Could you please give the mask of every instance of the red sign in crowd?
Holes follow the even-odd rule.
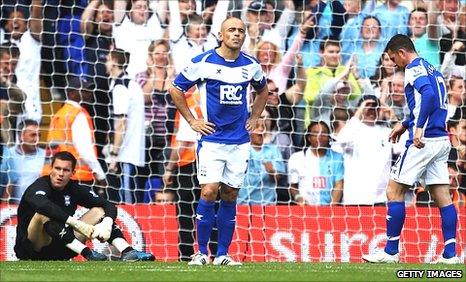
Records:
[[[230,252],[237,260],[254,262],[271,261],[324,262],[361,262],[361,255],[382,248],[385,241],[385,207],[330,207],[268,206],[239,206],[237,214],[237,226]],[[136,248],[151,251],[159,261],[174,261],[178,259],[178,224],[176,218],[176,208],[172,205],[120,205],[117,222],[124,232],[127,238]],[[408,208],[404,230],[401,237],[401,261],[413,263],[431,262],[442,252],[443,244],[440,215],[437,208],[415,207]],[[13,249],[16,233],[16,205],[0,205],[0,260],[16,260]],[[466,236],[466,212],[460,208],[459,213],[457,240],[458,254],[464,259]],[[92,246],[102,252],[107,246],[95,240]]]

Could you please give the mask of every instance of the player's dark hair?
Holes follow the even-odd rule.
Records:
[[[72,170],[74,170],[76,166],[77,161],[76,159],[70,152],[66,151],[62,151],[57,153],[52,157],[52,161],[51,164],[53,168],[54,161],[58,159],[64,161],[70,161],[72,164]]]
[[[125,51],[122,49],[117,48],[112,50],[111,50],[109,54],[113,60],[117,63],[118,67],[119,67],[125,70],[129,62],[130,58],[130,53]]]
[[[397,34],[391,38],[387,44],[387,45],[384,52],[388,52],[389,50],[392,52],[396,52],[401,49],[403,49],[407,51],[408,52],[416,52],[415,46],[414,45],[412,41],[408,36],[401,34]]]

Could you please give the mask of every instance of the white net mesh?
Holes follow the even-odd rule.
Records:
[[[391,166],[405,145],[392,146],[387,139],[391,126],[409,113],[404,96],[404,74],[398,71],[383,50],[388,40],[397,33],[411,35],[419,54],[444,73],[449,97],[449,127],[453,148],[449,162],[451,193],[459,212],[457,248],[464,259],[465,221],[465,160],[464,79],[466,19],[464,1],[320,1],[304,0],[282,1],[184,1],[4,0],[1,8],[0,51],[1,131],[1,181],[0,260],[13,260],[17,205],[26,188],[39,176],[47,173],[51,156],[57,151],[69,150],[79,157],[76,178],[110,200],[119,204],[119,222],[129,240],[139,249],[151,251],[160,260],[188,259],[195,251],[195,210],[201,194],[196,175],[195,149],[196,135],[177,111],[168,92],[171,83],[193,57],[218,45],[218,33],[225,17],[233,15],[246,22],[246,38],[242,51],[257,58],[266,76],[269,89],[268,104],[262,116],[266,132],[251,136],[253,145],[245,183],[239,193],[236,230],[229,253],[237,259],[247,261],[360,261],[361,254],[379,250],[385,241],[385,191]],[[441,253],[443,245],[438,209],[431,206],[430,195],[420,186],[406,196],[407,218],[401,241],[403,261],[428,263]],[[374,95],[379,108],[378,123],[374,127],[347,126],[356,112],[361,95]],[[192,89],[186,94],[190,110],[199,118],[205,114],[199,102],[199,90]],[[334,150],[330,159],[313,157],[312,152],[323,153],[328,147]],[[306,131],[310,121],[325,121],[310,126],[308,136]],[[106,246],[94,241],[95,248],[103,250]],[[126,76],[120,76],[124,64]],[[216,241],[215,231],[211,241]]]

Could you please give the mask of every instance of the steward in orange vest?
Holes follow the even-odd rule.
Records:
[[[48,148],[47,152],[49,157],[61,151],[69,151],[77,160],[77,164],[72,179],[84,182],[93,182],[95,173],[97,180],[105,181],[105,174],[97,159],[97,154],[94,137],[94,128],[92,119],[89,114],[79,103],[91,99],[92,92],[90,83],[83,81],[76,77],[72,77],[69,81],[67,92],[67,100],[64,104],[52,118],[47,138]],[[46,163],[43,170],[43,175],[48,175],[50,172],[50,163]],[[78,115],[80,120],[77,122]]]

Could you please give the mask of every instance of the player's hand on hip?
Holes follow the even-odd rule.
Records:
[[[92,237],[92,233],[94,232],[94,226],[86,223],[80,220],[78,220],[72,217],[69,217],[66,222],[68,224],[75,230],[85,236],[89,239],[93,238]]]
[[[413,142],[414,146],[420,149],[424,147],[425,145],[421,140],[423,136],[423,129],[421,128],[416,128],[415,131],[415,133],[413,138]]]
[[[389,136],[389,141],[393,142],[391,143],[396,143],[399,141],[400,137],[406,130],[402,124],[403,123],[397,123],[392,130]]]
[[[203,135],[208,135],[214,133],[215,129],[215,124],[211,123],[212,122],[205,121],[202,119],[195,119],[190,122],[190,124],[191,128],[195,131],[202,134]]]

